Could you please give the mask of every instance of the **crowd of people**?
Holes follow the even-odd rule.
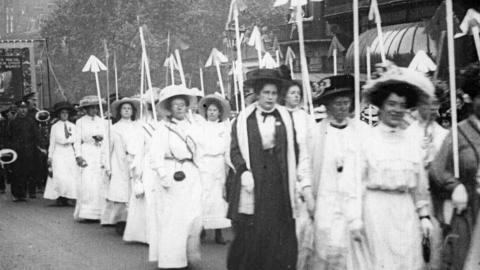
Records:
[[[458,126],[460,178],[454,176],[453,134],[438,119],[440,107],[447,103],[448,91],[424,74],[389,63],[374,78],[364,84],[362,105],[374,106],[377,114],[373,120],[371,111],[359,120],[354,115],[354,78],[350,75],[338,75],[325,78],[318,84],[321,90],[314,98],[315,104],[326,106],[326,118],[318,119],[304,110],[302,83],[294,80],[283,69],[259,69],[248,72],[245,84],[254,94],[238,114],[232,113],[228,100],[216,93],[203,97],[200,91],[179,85],[151,89],[142,96],[120,98],[111,103],[107,119],[102,119],[98,112],[108,104],[96,96],[85,96],[76,107],[65,101],[54,105],[48,141],[42,138],[42,126],[35,120],[33,103],[25,99],[3,114],[2,147],[14,149],[19,157],[13,164],[4,168],[15,202],[33,198],[44,176],[47,180],[43,196],[62,205],[75,205],[73,216],[76,221],[115,227],[124,240],[149,244],[149,261],[155,261],[161,269],[181,269],[196,265],[201,259],[201,241],[209,230],[214,230],[217,244],[226,244],[221,230],[232,226],[234,237],[228,251],[227,266],[228,270],[319,269],[375,270],[466,269],[477,269],[479,259],[473,250],[480,250],[480,224],[477,220],[480,207],[480,66],[469,66],[461,79],[462,91],[470,98],[466,103],[470,109]]]

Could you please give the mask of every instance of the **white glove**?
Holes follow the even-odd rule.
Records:
[[[421,221],[421,225],[423,236],[427,237],[431,235],[431,233],[433,230],[433,225],[430,219],[426,218],[422,218]]]
[[[456,208],[459,213],[463,212],[466,209],[468,201],[468,195],[464,185],[463,184],[459,184],[454,190],[451,195],[452,201],[454,208]]]
[[[246,171],[242,173],[241,178],[241,184],[245,191],[249,192],[253,192],[254,186],[254,179],[252,174],[250,171]]]
[[[133,188],[134,190],[135,197],[138,199],[143,197],[145,193],[145,191],[144,187],[143,182],[142,182],[138,180],[134,180]]]

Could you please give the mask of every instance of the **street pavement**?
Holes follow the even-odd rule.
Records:
[[[85,270],[93,269],[98,270],[108,269],[119,270],[150,270],[157,269],[155,263],[148,263],[148,245],[124,242],[112,227],[102,227],[97,223],[91,224],[74,222],[73,217],[73,207],[61,207],[53,206],[54,202],[41,199],[32,199],[25,202],[13,203],[10,196],[9,192],[0,195],[0,270],[76,270],[80,269]],[[217,245],[213,242],[213,232],[208,232],[207,239],[202,245],[202,265],[192,270],[215,270],[226,269],[225,265],[228,246]],[[226,234],[227,241],[233,238],[229,230]]]

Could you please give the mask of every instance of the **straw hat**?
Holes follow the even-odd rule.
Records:
[[[199,103],[198,109],[201,115],[205,118],[207,118],[206,115],[207,110],[210,105],[213,104],[220,106],[221,115],[218,117],[223,121],[224,121],[229,118],[230,114],[230,110],[231,110],[229,102],[218,93],[216,91],[216,93],[208,95],[202,98]]]
[[[114,101],[111,105],[111,113],[114,118],[120,117],[117,115],[118,111],[118,110],[123,104],[128,103],[132,105],[135,109],[136,111],[135,118],[138,118],[140,111],[140,100],[137,98],[130,98],[126,97],[119,100]]]
[[[95,95],[90,95],[82,98],[79,102],[79,107],[82,108],[93,106],[98,106],[99,104],[99,100],[97,96]],[[101,99],[101,101],[102,105],[106,105],[106,101],[103,99]]]
[[[170,115],[171,113],[170,108],[167,108],[167,105],[168,101],[175,97],[184,96],[186,96],[189,100],[190,104],[191,104],[195,101],[196,97],[201,96],[201,92],[193,89],[190,89],[182,85],[171,85],[166,87],[162,90],[161,91],[159,95],[159,102],[158,106],[160,113],[166,116]]]
[[[413,70],[396,66],[392,63],[388,63],[383,69],[377,78],[367,82],[364,87],[364,94],[370,103],[378,107],[382,106],[374,97],[381,91],[389,92],[388,86],[402,84],[412,86],[404,90],[409,90],[412,95],[411,100],[406,103],[416,106],[421,99],[427,97],[425,98],[434,97],[435,88],[431,80],[421,73]]]

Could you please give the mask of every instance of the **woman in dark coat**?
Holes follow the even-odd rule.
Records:
[[[453,270],[472,269],[478,269],[480,249],[480,238],[471,236],[480,230],[480,225],[477,219],[480,207],[480,137],[480,68],[477,64],[467,67],[464,73],[463,90],[471,97],[473,106],[473,113],[466,119],[458,124],[459,173],[459,179],[454,177],[453,164],[452,133],[448,135],[431,166],[432,183],[436,189],[446,192],[451,198],[454,209],[453,217],[444,217],[441,212],[439,218],[449,224],[443,234],[447,236],[444,243],[443,269]],[[465,263],[469,253],[476,256],[477,261],[473,263],[474,259],[471,255],[472,264],[470,269]]]
[[[295,269],[297,260],[297,240],[295,232],[295,222],[296,212],[295,201],[296,196],[302,196],[313,213],[314,204],[310,186],[311,169],[304,139],[296,138],[290,115],[284,107],[277,105],[278,93],[283,81],[277,70],[267,69],[253,70],[248,74],[246,83],[252,85],[257,96],[257,101],[241,112],[232,127],[231,160],[236,172],[235,179],[230,191],[231,198],[229,209],[229,217],[233,222],[235,237],[229,251],[228,262],[228,270],[272,270]]]

